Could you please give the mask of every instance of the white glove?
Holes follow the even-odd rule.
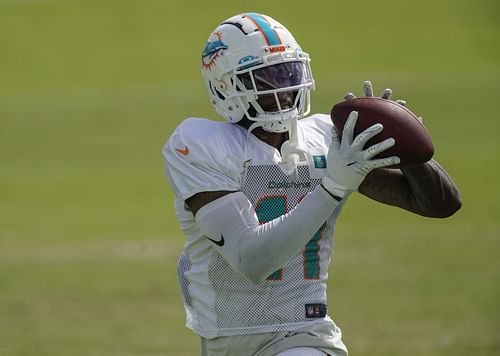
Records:
[[[363,91],[365,96],[368,97],[373,96],[373,87],[371,81],[365,81],[363,84]],[[392,89],[388,88],[386,88],[383,92],[381,96],[380,95],[381,98],[389,100],[392,94]],[[348,92],[344,97],[345,100],[348,100],[356,98],[356,97],[352,92]],[[395,102],[403,106],[405,106],[407,101],[403,100],[395,100]]]
[[[376,159],[371,158],[391,147],[395,144],[395,138],[389,138],[381,142],[364,149],[363,148],[366,142],[383,130],[383,126],[379,123],[371,126],[359,134],[353,140],[354,130],[356,125],[358,114],[356,111],[352,111],[349,116],[344,127],[341,142],[333,128],[332,131],[333,137],[327,157],[327,175],[323,178],[322,183],[323,187],[333,195],[342,198],[352,191],[356,191],[368,173],[377,168],[398,164],[400,160],[398,156]]]

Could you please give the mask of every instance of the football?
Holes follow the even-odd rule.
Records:
[[[393,137],[396,142],[394,146],[376,156],[376,158],[382,158],[396,155],[400,157],[401,161],[399,164],[391,167],[395,168],[420,164],[429,161],[432,157],[434,153],[434,149],[432,141],[429,134],[426,129],[414,113],[405,107],[393,101],[377,97],[359,97],[341,102],[334,105],[331,111],[331,118],[335,128],[341,138],[345,122],[352,111],[358,111],[358,118],[354,133],[354,137],[370,126],[377,123],[381,123],[384,127],[383,131],[368,141],[365,148],[389,138]]]

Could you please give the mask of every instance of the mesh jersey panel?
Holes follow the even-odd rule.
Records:
[[[332,246],[332,223],[325,223],[305,247],[303,251],[294,257],[280,270],[275,272],[265,281],[257,285],[252,284],[231,269],[228,263],[217,253],[213,254],[209,264],[208,274],[210,283],[215,293],[215,310],[218,335],[233,335],[251,333],[292,330],[312,320],[305,317],[305,304],[316,303],[326,304],[326,284],[327,272]],[[297,174],[286,176],[277,165],[257,165],[248,167],[242,189],[253,205],[261,223],[269,221],[289,211],[309,192],[319,183],[321,179],[310,179],[308,166],[299,166]]]
[[[188,323],[191,324],[196,323],[192,319],[195,314],[193,308],[192,299],[189,290],[190,282],[188,278],[186,278],[185,272],[189,271],[192,267],[191,263],[187,254],[183,253],[180,257],[178,263],[177,268],[179,284],[181,289],[181,295],[183,298],[184,306],[186,310],[186,314],[188,319]]]

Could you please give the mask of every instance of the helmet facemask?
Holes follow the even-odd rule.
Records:
[[[255,122],[254,127],[258,126],[269,132],[286,132],[290,130],[290,121],[299,119],[308,114],[310,110],[310,91],[314,84],[311,75],[308,56],[303,53],[297,53],[297,57],[290,57],[290,53],[282,53],[267,57],[267,63],[262,63],[262,60],[258,60],[254,63],[247,63],[243,66],[233,71],[231,81],[233,85],[232,94],[227,99],[237,99],[244,110],[244,115],[250,120]]]

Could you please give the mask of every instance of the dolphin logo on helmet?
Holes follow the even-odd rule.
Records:
[[[210,70],[219,56],[221,51],[229,49],[225,43],[221,41],[222,35],[219,31],[214,33],[217,39],[212,41],[208,41],[202,53],[202,65],[205,69]]]

